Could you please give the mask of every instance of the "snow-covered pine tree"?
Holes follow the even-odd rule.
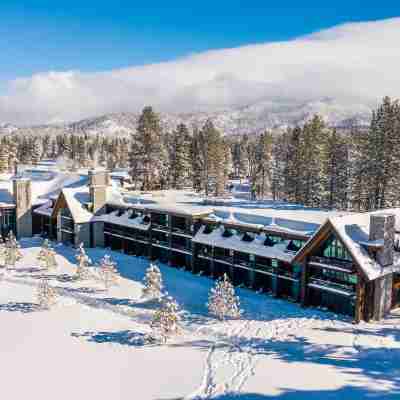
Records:
[[[150,299],[157,299],[161,298],[163,286],[161,273],[156,264],[150,263],[150,266],[147,268],[144,280],[143,297]]]
[[[366,170],[367,176],[366,182],[368,190],[368,208],[373,210],[396,206],[399,204],[400,187],[400,179],[398,171],[400,164],[399,148],[400,146],[400,105],[398,101],[392,101],[389,97],[385,97],[381,105],[373,113],[370,128],[367,135],[368,139],[367,154],[363,154],[367,161],[367,166]]]
[[[308,122],[304,125],[303,129],[300,153],[301,155],[301,174],[300,178],[301,186],[300,194],[301,204],[308,206],[315,207],[321,206],[324,179],[323,174],[323,142],[326,131],[323,120],[317,115],[315,115],[312,120]]]
[[[210,290],[209,299],[207,304],[209,312],[217,317],[218,319],[223,320],[227,317],[232,318],[240,318],[242,311],[240,308],[240,302],[238,297],[236,296],[234,287],[229,280],[228,276],[224,274],[223,278],[218,280],[215,285],[215,287]]]
[[[169,297],[167,293],[162,299],[160,307],[154,314],[151,324],[155,338],[159,339],[162,343],[166,343],[169,338],[177,334],[182,330],[179,324],[180,320],[179,311],[179,307],[176,301],[170,296]]]
[[[33,165],[37,165],[39,162],[41,158],[42,151],[40,142],[38,138],[33,137],[33,138],[30,139],[30,161],[31,161]]]
[[[179,124],[170,136],[169,155],[169,172],[171,184],[171,187],[175,189],[180,189],[184,186],[191,174],[191,165],[190,154],[191,138],[188,129],[185,124]]]
[[[92,278],[92,274],[90,270],[91,260],[87,255],[83,246],[82,242],[77,249],[77,253],[75,257],[78,263],[76,272],[75,276],[76,280],[87,280],[91,278]]]
[[[85,168],[88,166],[89,160],[89,155],[87,149],[87,143],[84,137],[82,136],[78,138],[77,145],[77,160],[80,167]]]
[[[47,279],[42,279],[38,284],[36,296],[38,305],[43,309],[49,309],[54,305],[56,304],[58,296],[58,294],[55,288],[54,288],[50,285],[49,284]]]
[[[20,246],[17,240],[12,231],[11,230],[6,239],[5,246],[4,261],[4,265],[7,267],[15,267],[16,262],[22,259],[22,254],[20,250]]]
[[[159,117],[153,110],[152,107],[145,107],[142,112],[138,120],[136,132],[131,136],[130,171],[132,180],[137,183],[142,190],[153,190],[158,188],[163,185],[163,181],[167,175],[165,168],[167,156],[165,147],[162,138],[162,132]]]
[[[57,267],[57,262],[55,256],[55,252],[50,243],[48,239],[45,239],[42,244],[41,248],[37,257],[37,259],[42,267],[43,267],[47,270],[49,270],[53,269]]]
[[[285,180],[284,190],[286,199],[291,202],[298,203],[301,201],[300,195],[301,191],[301,176],[302,166],[301,151],[302,129],[299,127],[294,127],[293,129],[289,129],[285,132],[286,138],[285,144],[286,148],[285,166],[284,170]]]
[[[221,174],[223,174],[226,147],[225,147],[222,135],[215,127],[211,120],[207,120],[202,129],[198,131],[196,130],[193,137],[196,154],[197,163],[195,171],[199,173],[199,180],[201,183],[201,189],[204,191],[207,197],[213,188],[217,196],[223,191],[223,180],[221,180]]]
[[[107,290],[112,286],[116,286],[119,284],[120,276],[116,267],[116,263],[113,261],[109,255],[105,255],[100,261],[99,272],[99,276],[104,285]]]
[[[324,143],[323,168],[323,183],[322,202],[321,206],[330,209],[346,209],[348,204],[349,166],[349,151],[347,141],[345,137],[337,132],[336,129],[331,129],[326,132]]]
[[[8,168],[10,173],[12,173],[16,172],[16,167],[18,159],[18,147],[17,142],[13,139],[15,138],[10,138],[8,142]]]
[[[6,141],[6,138],[2,138],[4,139],[0,140],[0,173],[4,173],[8,172],[9,167],[8,162],[9,153],[8,150],[8,145]]]

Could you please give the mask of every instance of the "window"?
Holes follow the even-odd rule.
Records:
[[[327,242],[327,243],[323,251],[323,255],[324,257],[341,259],[342,260],[352,261],[352,259],[350,255],[340,242],[336,237],[332,236]]]

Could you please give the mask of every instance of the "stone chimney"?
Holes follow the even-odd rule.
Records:
[[[13,191],[14,199],[16,206],[16,235],[18,238],[25,237],[32,237],[32,199],[31,180],[23,178],[15,178],[13,181]]]
[[[90,201],[92,205],[92,210],[94,214],[100,214],[104,209],[106,203],[107,193],[107,187],[109,184],[109,176],[108,171],[102,170],[89,170],[89,181]]]
[[[395,215],[391,214],[382,213],[380,214],[372,214],[370,217],[370,227],[369,240],[372,241],[383,240],[383,246],[379,248],[376,252],[376,259],[379,264],[383,267],[385,267],[393,264],[394,251],[395,231]]]

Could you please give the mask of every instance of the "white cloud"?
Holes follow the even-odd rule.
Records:
[[[400,97],[400,18],[375,22],[346,24],[286,42],[278,42],[205,52],[169,62],[96,73],[83,73],[78,71],[56,72],[47,72],[9,82],[5,94],[0,97],[0,121],[21,124],[68,120],[74,120],[107,112],[122,111],[139,111],[145,104],[150,104],[163,111],[183,111],[206,110],[261,101],[272,106],[280,102],[301,103],[329,97],[348,105],[364,105],[373,106],[385,95]]]

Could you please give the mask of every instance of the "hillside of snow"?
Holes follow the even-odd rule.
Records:
[[[177,124],[183,122],[190,127],[197,126],[202,126],[207,119],[211,119],[220,130],[226,134],[249,133],[258,133],[268,129],[283,129],[288,126],[301,125],[316,114],[320,114],[329,125],[343,128],[347,128],[354,124],[364,126],[369,123],[371,111],[367,106],[360,104],[342,104],[330,98],[326,98],[301,104],[278,99],[274,102],[268,101],[260,101],[249,105],[208,112],[201,111],[197,112],[180,114],[166,113],[160,112],[162,125],[167,132],[173,130]],[[128,134],[136,129],[138,113],[130,112],[108,114],[71,123],[19,127],[12,125],[0,124],[0,134],[7,134],[14,133],[38,135],[47,134],[60,134],[64,133],[115,136]]]
[[[69,400],[73,399],[116,400],[178,399],[259,400],[271,399],[286,400],[340,399],[352,400],[371,399],[396,400],[400,395],[400,315],[395,313],[380,323],[354,325],[348,319],[314,309],[303,309],[298,305],[244,289],[237,290],[244,313],[242,319],[220,322],[208,315],[206,305],[209,290],[214,285],[213,280],[160,264],[166,288],[181,306],[183,332],[165,345],[146,344],[143,339],[150,331],[149,324],[157,304],[141,299],[142,281],[148,260],[109,251],[123,277],[118,287],[111,287],[108,292],[98,283],[90,281],[77,282],[70,279],[76,270],[74,249],[54,243],[58,269],[47,273],[40,268],[36,260],[41,239],[27,239],[22,241],[24,257],[15,268],[4,273],[0,286],[0,355],[1,395],[5,399]],[[37,284],[44,275],[59,293],[58,303],[48,311],[39,310],[35,298]],[[96,262],[105,254],[105,249],[88,249],[89,256]]]

